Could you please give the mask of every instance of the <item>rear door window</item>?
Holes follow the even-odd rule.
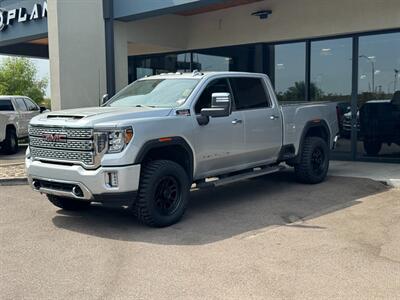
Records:
[[[234,95],[236,110],[256,109],[261,108],[265,108],[270,107],[270,104],[264,84],[261,78],[243,77],[233,77],[228,80],[230,80]]]
[[[0,111],[14,111],[14,108],[10,99],[0,99]]]
[[[29,99],[25,98],[24,100],[27,108],[29,112],[30,111],[37,111],[39,109],[36,104],[35,104]]]
[[[15,99],[15,101],[17,108],[21,111],[27,111],[27,108],[25,103],[23,99],[22,98],[19,98]]]

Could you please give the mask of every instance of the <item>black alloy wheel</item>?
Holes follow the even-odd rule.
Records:
[[[136,198],[132,204],[132,213],[144,224],[154,227],[162,227],[169,226],[179,221],[185,213],[188,201],[191,182],[189,174],[182,166],[175,162],[167,160],[154,160],[146,163],[142,166],[141,175],[138,193]]]
[[[161,216],[169,216],[174,214],[179,206],[181,201],[181,195],[180,191],[181,189],[179,183],[175,177],[171,176],[166,176],[161,178],[158,183],[156,188],[155,199],[156,208]]]
[[[304,141],[303,146],[299,155],[299,161],[294,165],[295,169],[296,178],[299,182],[311,184],[320,183],[326,178],[329,166],[329,148],[326,141],[319,137],[315,137],[307,137]]]

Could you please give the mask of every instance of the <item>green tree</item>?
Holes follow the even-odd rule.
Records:
[[[21,95],[26,96],[34,100],[35,102],[40,103],[44,100],[46,88],[47,88],[48,82],[47,78],[37,79],[37,68],[32,62],[32,61],[26,58],[10,58],[5,59],[0,67],[0,95]]]
[[[304,101],[305,97],[305,84],[304,80],[299,82],[295,82],[293,86],[289,87],[284,93],[279,93],[278,97],[280,101]],[[319,88],[315,85],[316,84],[311,82],[310,85],[310,99],[318,99],[322,97],[324,93],[323,92],[320,88]]]

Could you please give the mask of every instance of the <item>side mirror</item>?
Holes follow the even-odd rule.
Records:
[[[48,109],[46,107],[42,106],[40,106],[40,113],[46,112]]]
[[[230,93],[213,93],[212,95],[211,104],[211,108],[203,108],[201,111],[201,116],[208,117],[225,117],[230,115],[231,113],[232,106],[232,102]]]
[[[102,101],[101,104],[105,104],[109,99],[109,95],[108,94],[104,94],[102,97]]]

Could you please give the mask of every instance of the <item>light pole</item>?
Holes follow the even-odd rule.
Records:
[[[372,74],[371,72],[372,78],[372,92],[375,93],[375,63],[373,59],[375,58],[373,56],[369,57],[368,57],[365,55],[359,55],[360,58],[364,58],[368,60],[371,64]]]
[[[394,69],[395,76],[393,77],[395,77],[394,80],[394,92],[396,92],[397,86],[397,81],[399,73],[399,70],[398,69]]]

